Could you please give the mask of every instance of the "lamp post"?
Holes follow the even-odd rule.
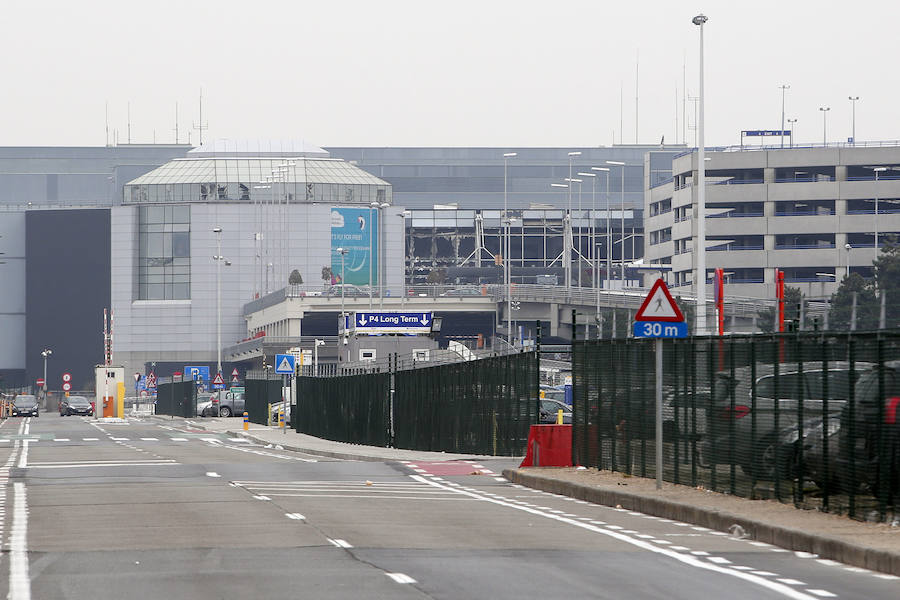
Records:
[[[567,219],[569,227],[569,238],[571,241],[571,221],[572,199],[572,188],[569,184],[567,191]],[[571,268],[571,248],[570,246],[566,264],[566,287],[568,291],[571,287],[572,283]],[[568,152],[569,172],[568,182],[572,179],[573,167],[573,161],[575,157],[581,156],[582,152],[580,151]]]
[[[610,287],[611,259],[611,228],[609,182],[609,175],[610,169],[607,167],[591,167],[591,170],[604,172],[606,176],[606,189],[605,193],[606,199],[606,244],[607,248],[606,257],[607,266],[606,273],[606,284],[607,294]],[[599,304],[599,290],[598,288],[597,296]]]
[[[851,244],[845,243],[844,250],[845,248],[847,258],[846,259],[846,267],[845,278],[848,278],[850,274],[850,252],[852,248]]]
[[[785,119],[785,94],[786,90],[790,89],[790,85],[784,84],[779,87],[782,91],[782,112],[780,138],[781,136],[781,148],[783,148],[784,133]]]
[[[830,112],[830,107],[819,107],[819,109],[823,115],[823,146],[827,146],[827,114],[829,110]]]
[[[512,308],[511,291],[511,262],[510,258],[511,248],[511,227],[508,212],[508,163],[509,159],[517,156],[516,152],[503,153],[504,165],[504,202],[501,222],[505,228],[505,238],[502,251],[504,268],[504,276],[507,294],[508,342],[512,344],[512,321],[511,312]]]
[[[852,108],[852,134],[851,132],[852,145],[855,146],[856,139],[855,132],[855,103],[861,98],[858,96],[849,96],[848,99],[850,100]]]
[[[384,297],[385,293],[384,286],[384,278],[386,271],[384,263],[385,261],[385,244],[383,239],[385,231],[384,217],[384,210],[391,206],[387,202],[379,204],[378,223],[379,234],[376,244],[376,249],[381,249],[378,253],[378,280],[380,304],[380,309],[384,310]]]
[[[369,208],[369,279],[369,306],[370,312],[373,308],[373,270],[372,266],[375,259],[375,250],[372,249],[377,237],[372,227],[372,221],[373,209],[378,209],[380,205],[377,201],[371,201]]]
[[[576,251],[574,242],[575,238],[574,231],[574,226],[571,235],[573,241],[572,248],[579,257],[578,259],[578,285],[580,289],[582,284],[581,279],[581,266],[580,251],[581,247],[580,232],[580,227],[579,230],[578,240],[579,239],[578,249]],[[581,193],[583,180],[578,178],[571,178],[565,178],[564,180],[571,184],[572,183],[577,183],[579,190],[579,215],[581,212]],[[573,218],[570,210],[570,223],[574,222]]]
[[[40,353],[43,358],[43,382],[42,389],[45,402],[46,401],[47,393],[47,361],[48,357],[52,355],[52,349],[45,349]]]
[[[592,207],[590,213],[589,238],[590,242],[587,261],[594,270],[595,235],[596,191],[596,173],[584,172],[578,172],[577,175],[584,177],[590,177],[592,191]],[[597,272],[595,268],[592,282],[592,286],[596,287],[597,277]]]
[[[788,118],[787,121],[789,125],[790,129],[790,147],[793,148],[793,140],[795,136],[795,124],[798,119],[796,118]]]
[[[620,199],[621,211],[620,209],[621,225],[620,237],[621,243],[621,261],[622,265],[620,271],[620,279],[622,290],[625,288],[625,261],[624,257],[625,249],[625,191],[624,193],[625,170],[626,162],[606,160],[605,163],[610,165],[619,166],[621,171],[621,180]]]
[[[340,247],[335,250],[341,255],[341,326],[342,324],[344,338],[346,339],[347,335],[346,326],[346,321],[344,304],[345,296],[345,287],[346,285],[344,281],[345,261],[345,256],[349,251],[347,248]]]
[[[563,243],[563,260],[565,284],[566,290],[568,290],[571,284],[571,250],[569,246],[569,240],[570,238],[568,228],[570,225],[569,216],[567,213],[563,219],[563,232],[564,236]],[[556,188],[565,188],[568,190],[569,184],[551,183],[550,186]]]
[[[318,377],[318,346],[325,346],[325,340],[319,339],[315,339],[314,342],[314,376]]]
[[[212,231],[216,234],[216,240],[217,252],[213,259],[216,261],[216,290],[217,294],[216,301],[216,340],[217,362],[217,375],[221,376],[222,369],[221,352],[221,264],[222,260],[221,251],[221,238],[222,228],[219,226],[215,226]]]
[[[696,284],[696,299],[697,305],[695,335],[706,335],[706,272],[705,191],[705,146],[704,133],[705,109],[704,86],[704,25],[708,19],[705,15],[701,14],[692,18],[692,23],[699,26],[700,49],[699,56],[699,116],[697,125],[698,139],[697,242],[697,271],[695,276]]]

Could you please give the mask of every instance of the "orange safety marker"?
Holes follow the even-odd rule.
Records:
[[[249,419],[248,412],[244,410],[243,415],[243,427],[244,431],[248,431],[249,427]]]

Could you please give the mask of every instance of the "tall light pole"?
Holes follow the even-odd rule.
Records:
[[[705,109],[704,86],[704,25],[708,19],[705,15],[701,14],[692,18],[692,23],[699,26],[700,37],[699,68],[699,116],[697,125],[698,139],[697,241],[697,271],[695,276],[696,286],[696,299],[697,305],[695,335],[706,335],[706,249],[705,214],[706,210],[705,201],[705,148],[704,131]]]
[[[371,201],[369,208],[369,270],[369,306],[370,312],[373,308],[373,263],[375,259],[376,250],[373,250],[373,245],[375,245],[377,237],[372,226],[372,221],[373,209],[378,209],[380,205],[377,201]]]
[[[43,358],[43,383],[42,387],[44,399],[46,403],[47,391],[47,361],[48,357],[52,355],[52,349],[45,349],[40,353]]]
[[[563,217],[563,232],[564,236],[563,243],[563,260],[565,284],[566,289],[568,290],[571,284],[571,271],[570,267],[571,259],[571,250],[569,246],[569,242],[570,238],[568,228],[570,225],[568,213]],[[568,190],[569,186],[568,184],[552,183],[549,185],[554,188],[565,188]]]
[[[217,370],[217,375],[221,376],[222,371],[221,348],[221,264],[222,260],[221,251],[221,238],[222,228],[216,225],[212,230],[216,235],[216,240],[217,252],[214,258],[216,262],[216,288],[217,292],[216,305],[216,313],[217,317],[216,332]]]
[[[783,148],[784,133],[785,121],[785,94],[786,90],[790,89],[790,85],[784,84],[779,87],[782,91],[782,112],[780,138],[781,136],[781,148]]]
[[[830,112],[830,107],[819,107],[819,109],[823,115],[823,146],[827,146],[827,114],[829,110]]]
[[[590,246],[588,256],[588,261],[593,271],[592,285],[595,289],[596,303],[595,322],[598,329],[598,340],[599,338],[599,289],[598,285],[599,277],[599,260],[596,259],[596,233],[595,229],[596,209],[596,173],[583,172],[576,173],[581,177],[589,177],[592,184],[592,207],[590,213],[590,221],[589,232]]]
[[[606,176],[606,189],[605,193],[606,199],[606,244],[607,248],[606,257],[607,266],[606,273],[606,284],[607,294],[610,287],[611,259],[612,252],[611,235],[610,197],[609,192],[609,175],[610,169],[607,167],[591,167],[591,170],[604,172]],[[597,299],[599,305],[599,290],[598,288]]]
[[[796,118],[788,118],[787,121],[789,125],[790,129],[790,147],[793,148],[793,140],[795,136],[795,124],[798,119]]]
[[[505,229],[505,240],[502,251],[504,268],[504,275],[507,297],[508,337],[508,342],[512,344],[512,323],[511,312],[512,308],[511,291],[511,263],[510,259],[511,245],[511,226],[508,211],[508,159],[518,156],[516,152],[503,153],[504,165],[504,202],[501,223]]]
[[[850,96],[847,98],[851,101],[852,109],[852,134],[851,132],[852,140],[852,145],[855,146],[856,139],[855,132],[855,103],[861,98],[858,96]]]
[[[567,218],[569,229],[569,239],[572,240],[571,229],[572,223],[571,219],[572,201],[572,186],[568,184],[567,195]],[[572,283],[571,270],[571,246],[567,257],[566,270],[566,284],[567,290],[571,288]],[[573,171],[573,161],[575,157],[581,156],[582,152],[580,151],[568,152],[569,172],[569,180],[571,180]]]
[[[621,178],[620,201],[621,208],[620,212],[621,222],[621,228],[620,235],[621,247],[620,252],[621,260],[620,279],[622,290],[625,288],[625,260],[624,256],[625,252],[625,192],[624,188],[625,180],[625,162],[606,160],[605,163],[611,165],[619,166],[621,171]]]
[[[347,248],[340,247],[335,250],[341,255],[341,325],[343,330],[343,336],[346,340],[347,335],[346,326],[345,307],[344,303],[345,297],[345,289],[346,285],[344,281],[345,261],[345,256],[349,251]]]
[[[378,225],[379,233],[376,248],[380,248],[378,255],[378,277],[380,304],[380,309],[383,310],[384,306],[384,297],[385,293],[384,284],[384,277],[386,273],[386,269],[384,264],[385,260],[385,245],[384,240],[385,226],[384,219],[385,209],[390,208],[390,204],[386,203],[379,204],[378,221]]]
[[[572,229],[573,249],[578,256],[577,260],[578,262],[578,286],[581,287],[581,265],[580,252],[581,248],[580,231],[579,227],[579,238],[578,250],[575,250],[574,239],[575,241],[574,226]],[[581,193],[583,180],[578,178],[571,178],[564,178],[570,185],[571,190],[571,183],[577,183],[579,191],[578,198],[579,196],[579,214],[581,211]],[[573,218],[570,215],[570,223],[574,222]]]
[[[875,173],[875,193],[874,198],[875,202],[874,211],[874,237],[875,257],[877,258],[879,250],[878,230],[879,208],[879,191],[878,187],[879,173],[887,171],[888,167],[874,167],[873,170]]]

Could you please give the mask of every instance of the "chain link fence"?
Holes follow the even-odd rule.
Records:
[[[259,371],[249,371],[246,376],[244,386],[245,409],[251,422],[256,424],[269,425],[269,405],[275,403],[280,403],[282,399],[283,376],[269,372]]]
[[[721,338],[692,338],[663,341],[663,478],[668,481],[751,498],[772,498],[801,507],[848,514],[859,519],[894,519],[900,493],[900,332],[804,333],[732,336]],[[578,464],[655,478],[655,374],[653,340],[632,339],[579,341],[573,343],[573,460]]]
[[[294,422],[296,431],[329,440],[359,444],[387,447],[390,443],[390,419],[391,373],[373,373],[369,374],[329,377],[297,377],[297,410]]]

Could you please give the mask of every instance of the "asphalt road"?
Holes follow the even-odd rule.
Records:
[[[509,461],[404,464],[345,461],[283,451],[196,430],[187,422],[130,421],[126,424],[97,424],[91,419],[43,413],[40,418],[8,419],[0,425],[0,511],[4,552],[0,557],[0,592],[15,600],[163,598],[167,600],[237,598],[663,598],[796,599],[840,598],[895,599],[900,595],[900,580],[685,524],[584,502],[516,486],[484,471],[500,471]]]

